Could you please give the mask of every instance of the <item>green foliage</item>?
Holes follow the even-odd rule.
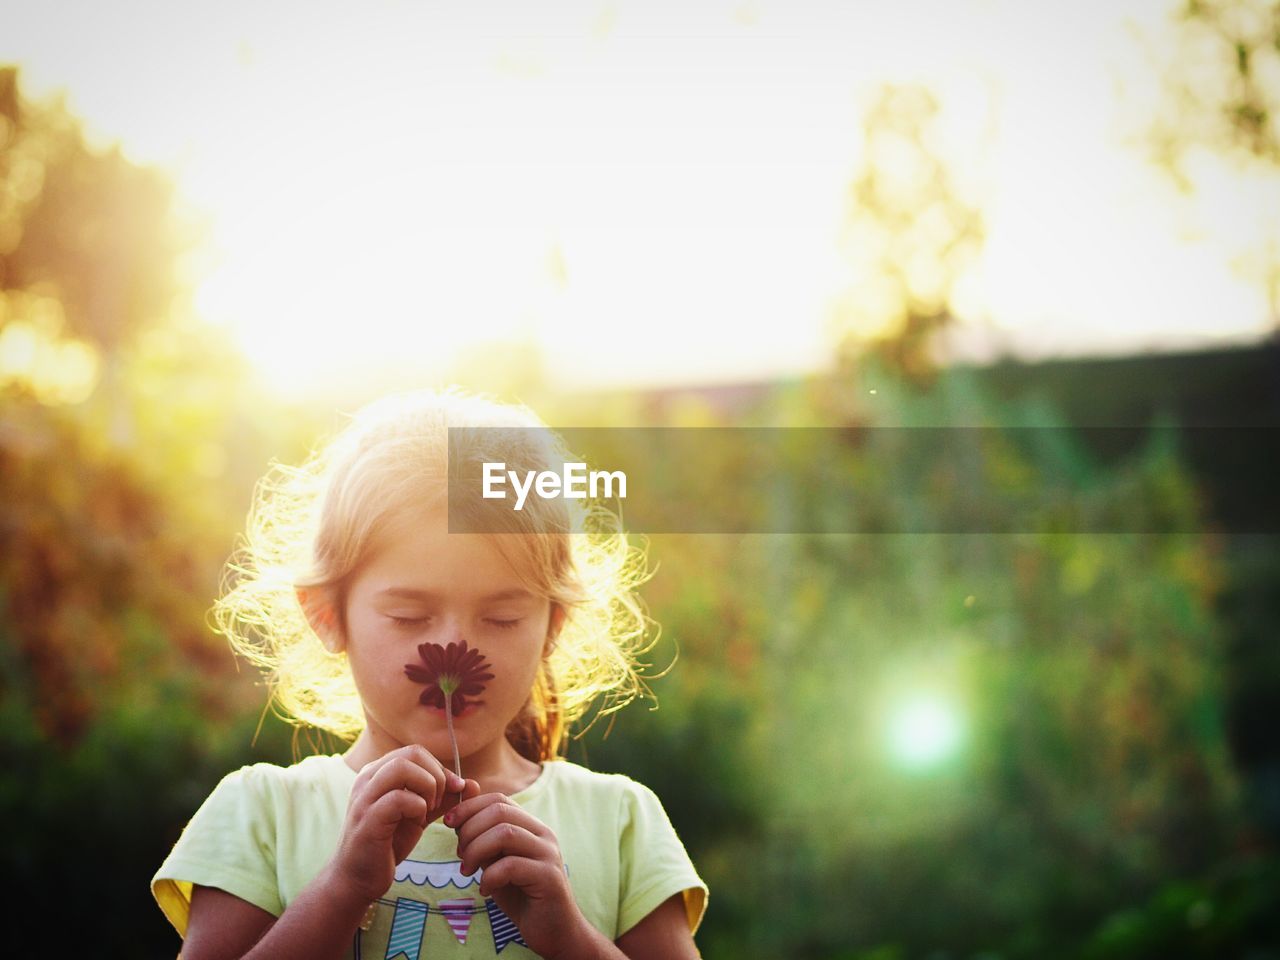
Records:
[[[1013,534],[654,536],[653,553],[661,566],[647,593],[667,639],[653,651],[661,666],[680,653],[671,675],[652,682],[659,709],[627,708],[609,739],[584,738],[596,764],[636,773],[657,785],[712,889],[712,907],[699,938],[707,957],[1068,956],[1079,937],[1122,903],[1140,902],[1172,878],[1202,873],[1234,845],[1240,826],[1240,782],[1228,752],[1224,724],[1224,636],[1213,606],[1224,575],[1219,540],[1198,530],[1200,501],[1169,428],[1156,428],[1134,451],[1099,451],[1060,427],[1003,438],[975,466],[939,452],[916,462],[853,444],[796,473],[780,496],[799,516],[857,508],[883,517],[888,528],[941,516],[972,483],[965,470],[992,470],[1012,502],[1039,497],[1055,483],[1075,493],[1072,521],[1165,533],[1062,533],[1057,524]],[[865,367],[895,425],[975,424],[1054,427],[1053,411],[996,404],[962,373],[944,374],[932,392],[917,394],[883,370]],[[895,715],[916,696],[936,699],[959,717],[960,746],[931,764],[906,764],[894,753]],[[818,391],[767,398],[767,415],[812,423],[838,403]],[[869,412],[859,410],[853,422],[877,424]],[[837,498],[856,489],[857,507]]]
[[[96,949],[108,957],[172,949],[174,936],[157,912],[138,913],[151,875],[190,814],[222,775],[252,758],[288,759],[280,724],[267,725],[254,753],[252,745],[262,697],[247,675],[239,675],[227,650],[202,625],[220,557],[207,530],[171,525],[182,513],[138,481],[126,457],[98,459],[84,449],[76,423],[53,409],[12,402],[0,418],[0,657],[0,815],[14,827],[0,857],[0,875],[26,889],[52,889],[76,863],[95,870],[110,864],[111,882],[99,884],[86,918],[97,929]]]
[[[289,760],[288,740],[282,724],[266,723],[255,742],[263,696],[204,622],[250,486],[269,449],[278,452],[287,445],[257,423],[242,360],[208,330],[172,310],[177,242],[168,209],[168,188],[154,174],[88,151],[73,120],[56,106],[36,108],[19,100],[13,70],[0,75],[0,197],[0,337],[23,326],[42,337],[41,350],[84,341],[77,357],[88,356],[88,390],[74,398],[48,385],[57,382],[66,351],[50,350],[52,361],[23,369],[10,362],[0,383],[0,813],[11,827],[0,860],[0,876],[22,889],[60,889],[68,876],[111,871],[108,883],[97,883],[80,920],[95,931],[95,950],[104,957],[173,953],[177,940],[157,910],[146,909],[148,880],[196,806],[225,772],[253,759]]]
[[[1202,876],[1163,884],[1145,903],[1109,916],[1078,953],[1082,960],[1110,960],[1177,956],[1191,958],[1217,958],[1227,956],[1277,957],[1278,951],[1266,952],[1256,949],[1266,944],[1274,948],[1280,943],[1280,866],[1273,858],[1239,857],[1222,862]]]

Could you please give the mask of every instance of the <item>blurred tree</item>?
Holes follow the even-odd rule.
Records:
[[[865,142],[863,168],[850,185],[848,209],[842,245],[854,274],[850,287],[835,306],[832,319],[840,335],[839,360],[850,361],[869,345],[897,371],[918,384],[931,380],[935,373],[934,336],[955,321],[951,297],[958,278],[979,252],[985,235],[981,212],[961,197],[941,153],[933,127],[939,104],[927,88],[917,85],[881,86],[864,119]]]
[[[17,382],[41,402],[78,404],[96,391],[106,413],[104,439],[125,446],[138,441],[129,402],[126,352],[145,331],[163,328],[184,308],[176,267],[181,256],[198,245],[207,226],[181,222],[174,212],[172,186],[161,173],[129,163],[117,145],[102,153],[88,146],[77,121],[65,110],[63,93],[44,105],[22,97],[17,67],[0,68],[0,385]]]
[[[1175,47],[1166,53],[1161,80],[1165,98],[1164,109],[1153,117],[1146,131],[1153,157],[1189,188],[1181,167],[1191,147],[1202,146],[1217,151],[1239,151],[1280,168],[1280,3],[1275,0],[1181,0],[1172,13]]]
[[[0,284],[7,290],[41,287],[62,304],[68,333],[90,340],[104,351],[112,352],[145,327],[163,323],[170,315],[180,288],[172,267],[177,257],[199,240],[199,232],[181,225],[172,212],[172,184],[158,172],[130,164],[116,146],[101,154],[88,148],[79,126],[65,109],[61,94],[52,104],[38,105],[19,96],[17,68],[0,68],[0,270]]]
[[[1182,0],[1170,12],[1168,38],[1145,37],[1149,59],[1158,75],[1159,101],[1135,137],[1159,168],[1165,171],[1185,195],[1195,192],[1194,178],[1187,169],[1189,159],[1200,149],[1231,162],[1238,178],[1247,167],[1261,168],[1256,175],[1273,189],[1280,178],[1280,0]],[[1260,240],[1234,260],[1234,266],[1265,288],[1272,322],[1280,330],[1280,236],[1273,217]]]
[[[87,147],[77,122],[58,103],[37,106],[20,97],[16,69],[0,68],[0,758],[0,816],[16,827],[0,858],[0,877],[17,889],[56,887],[70,857],[88,856],[111,865],[114,879],[79,908],[102,956],[150,955],[174,949],[176,941],[159,913],[137,914],[148,878],[195,807],[222,774],[248,759],[264,698],[204,620],[251,487],[269,452],[289,454],[308,433],[306,410],[271,416],[272,407],[224,336],[186,313],[178,258],[196,238],[174,214],[171,188],[160,174],[131,165],[114,149],[102,154]],[[259,755],[288,760],[287,734],[277,723],[266,727]]]
[[[1159,443],[1104,461],[1094,458],[1044,412],[993,404],[972,376],[951,369],[924,390],[876,368],[887,417],[902,425],[943,423],[962,410],[968,422],[1041,424],[1030,445],[999,434],[978,457],[935,446],[906,457],[895,430],[844,433],[834,447],[815,430],[810,454],[780,482],[774,506],[798,519],[825,515],[836,528],[860,517],[896,531],[940,519],[990,483],[1013,505],[1068,479],[1077,502],[1114,520],[1115,529],[1168,529],[1165,534],[856,535],[656,536],[652,546],[658,571],[644,592],[664,630],[651,661],[672,672],[651,684],[660,708],[626,707],[608,739],[598,729],[576,747],[598,766],[637,774],[658,790],[714,893],[699,943],[707,958],[821,957],[890,956],[1070,957],[1068,945],[1104,923],[1119,905],[1141,903],[1170,879],[1207,870],[1234,842],[1238,795],[1223,732],[1222,638],[1211,607],[1222,576],[1213,541],[1193,532],[1197,500],[1177,451]],[[952,711],[964,734],[954,750],[925,765],[903,765],[893,718],[921,695]],[[738,426],[766,424],[788,403],[792,422],[812,422],[816,397],[774,391],[753,412],[735,411]],[[736,487],[733,475],[715,475],[682,494],[699,503]]]
[[[1151,30],[1144,40],[1157,85],[1157,101],[1133,139],[1187,196],[1198,191],[1198,174],[1216,162],[1238,189],[1239,204],[1226,219],[1224,231],[1236,243],[1232,266],[1265,290],[1272,328],[1270,347],[1252,355],[1270,364],[1269,373],[1252,381],[1272,387],[1269,392],[1242,396],[1238,382],[1218,385],[1217,393],[1237,402],[1219,408],[1217,424],[1246,421],[1274,426],[1277,421],[1280,347],[1280,0],[1181,0],[1168,9],[1164,35]],[[1232,535],[1224,552],[1229,571],[1218,604],[1231,657],[1229,680],[1233,753],[1250,782],[1251,804],[1271,850],[1280,842],[1280,742],[1268,731],[1280,690],[1280,659],[1274,637],[1280,601],[1274,586],[1280,576],[1280,543],[1274,535]]]

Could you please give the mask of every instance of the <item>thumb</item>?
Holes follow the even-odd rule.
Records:
[[[481,789],[478,781],[466,778],[461,794],[451,791],[446,793],[437,815],[441,815],[455,807],[464,800],[480,795]]]

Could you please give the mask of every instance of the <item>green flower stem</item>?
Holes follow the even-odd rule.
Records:
[[[448,731],[450,736],[453,753],[454,765],[454,771],[459,778],[462,778],[459,753],[452,719],[451,696],[445,696],[445,709]],[[459,797],[462,795],[460,790]]]

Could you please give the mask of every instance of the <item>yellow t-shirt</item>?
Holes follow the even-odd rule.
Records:
[[[227,774],[200,807],[151,881],[152,894],[179,934],[185,937],[193,883],[223,889],[278,916],[320,871],[337,847],[356,774],[340,755],[311,756],[287,768],[260,762]],[[614,941],[674,893],[682,893],[691,932],[699,927],[709,895],[656,794],[625,775],[595,772],[566,760],[543,762],[540,777],[510,798],[548,826],[556,836],[574,896],[586,919]],[[478,888],[483,871],[461,875],[455,831],[437,820],[429,825],[412,854],[398,865],[392,885],[377,904],[376,915],[368,931],[357,931],[348,955],[353,960],[396,958],[491,957],[500,953],[512,960],[536,956],[520,939],[517,927]]]

